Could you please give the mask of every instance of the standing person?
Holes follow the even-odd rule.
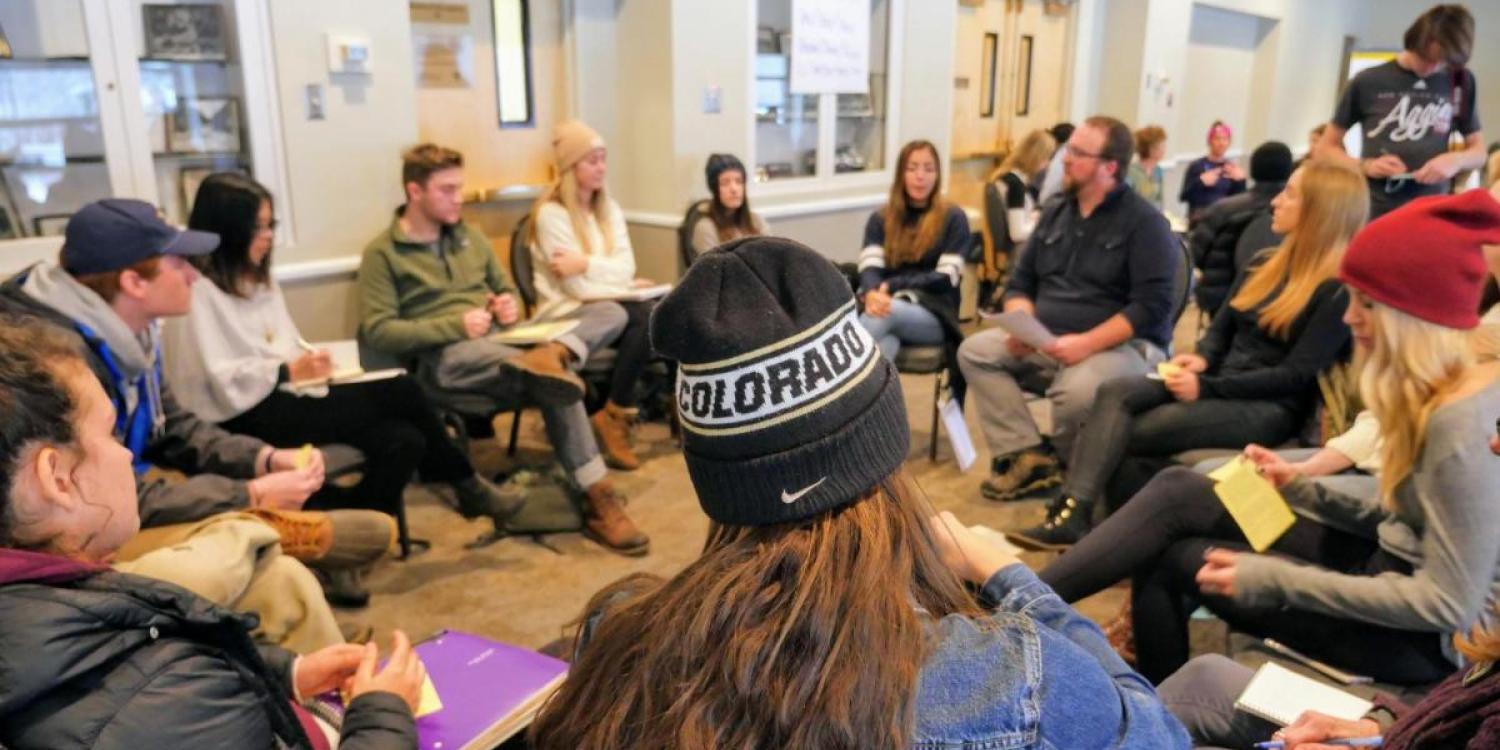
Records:
[[[1181,369],[1163,379],[1132,375],[1103,383],[1070,458],[1062,495],[1049,505],[1044,523],[1006,536],[1027,549],[1064,549],[1080,540],[1091,526],[1091,513],[1122,461],[1133,459],[1165,464],[1173,454],[1197,448],[1239,448],[1249,443],[1278,445],[1295,434],[1315,402],[1318,374],[1348,352],[1349,330],[1341,319],[1349,300],[1336,276],[1345,246],[1364,223],[1369,201],[1362,176],[1345,165],[1319,162],[1298,171],[1274,202],[1276,229],[1288,237],[1279,248],[1246,271],[1231,290],[1230,301],[1219,311],[1193,353],[1174,356],[1171,363]]]
[[[329,748],[332,741],[296,699],[347,685],[350,700],[342,732],[327,730],[344,750],[402,750],[418,747],[412,714],[420,699],[424,670],[400,630],[387,665],[376,671],[376,646],[332,645],[300,656],[280,647],[257,645],[248,635],[256,616],[235,614],[170,583],[111,570],[107,563],[139,528],[131,452],[115,439],[113,404],[93,374],[76,338],[49,324],[6,317],[0,323],[0,402],[6,405],[6,429],[0,432],[0,675],[0,743],[15,750],[86,747],[107,750],[186,747]]]
[[[1164,191],[1164,171],[1159,163],[1165,155],[1167,135],[1164,129],[1156,125],[1149,125],[1134,132],[1137,159],[1130,166],[1127,178],[1127,182],[1150,203],[1159,210],[1163,209]]]
[[[1474,18],[1462,4],[1439,4],[1425,12],[1404,32],[1403,51],[1392,60],[1358,73],[1346,86],[1319,144],[1318,153],[1353,162],[1344,150],[1343,139],[1349,128],[1360,125],[1363,144],[1358,165],[1369,180],[1374,219],[1417,197],[1448,192],[1453,178],[1462,170],[1479,168],[1484,162],[1484,143],[1477,105],[1477,86],[1473,73],[1465,68],[1472,50],[1475,31]],[[1459,151],[1448,151],[1452,132],[1464,135],[1464,148]]]
[[[859,297],[863,307],[859,322],[871,333],[884,356],[892,363],[903,344],[926,346],[946,344],[953,354],[962,338],[958,316],[963,259],[971,238],[965,211],[942,196],[942,171],[938,152],[932,143],[920,140],[907,143],[898,155],[895,177],[885,206],[873,212],[866,223],[859,261]],[[953,383],[954,394],[962,401],[963,384]]]
[[[1240,238],[1250,224],[1263,215],[1270,213],[1273,199],[1285,188],[1292,173],[1292,157],[1290,149],[1280,142],[1270,141],[1257,147],[1250,158],[1250,175],[1254,183],[1249,190],[1217,202],[1203,212],[1191,231],[1188,239],[1195,267],[1201,272],[1193,291],[1196,304],[1202,313],[1212,317],[1218,312],[1241,269],[1237,268],[1235,255]]]
[[[1487,442],[1500,409],[1500,362],[1475,364],[1471,340],[1486,270],[1481,244],[1500,242],[1500,203],[1477,189],[1459,196],[1418,200],[1372,223],[1355,237],[1344,256],[1339,275],[1351,291],[1345,320],[1367,358],[1360,379],[1361,394],[1379,426],[1381,460],[1376,498],[1348,496],[1326,484],[1267,470],[1297,514],[1294,524],[1263,554],[1250,554],[1242,531],[1213,493],[1213,480],[1182,466],[1160,473],[1117,512],[1040,574],[1066,600],[1075,601],[1132,576],[1132,618],[1139,668],[1153,682],[1166,678],[1188,659],[1188,615],[1202,603],[1238,631],[1276,639],[1315,658],[1384,682],[1419,686],[1443,679],[1458,665],[1451,636],[1496,626],[1500,587],[1500,470]],[[1250,456],[1265,467],[1263,453]]]
[[[730,241],[744,237],[769,234],[769,227],[762,217],[750,208],[747,192],[746,170],[742,162],[732,154],[717,153],[710,155],[705,166],[705,176],[710,195],[710,206],[708,214],[700,218],[692,229],[692,246],[695,253],[701,254]]]
[[[232,431],[282,445],[345,443],[359,449],[366,458],[360,483],[347,490],[326,485],[311,497],[305,507],[364,507],[402,518],[402,491],[419,469],[425,481],[449,484],[457,497],[459,510],[467,517],[491,517],[498,531],[524,504],[520,499],[503,497],[495,487],[477,475],[467,456],[454,445],[415,380],[407,376],[329,386],[314,395],[292,391],[289,385],[330,377],[333,368],[326,352],[305,352],[281,290],[270,274],[276,222],[272,197],[264,186],[238,173],[219,173],[208,176],[199,187],[188,227],[220,236],[220,244],[211,254],[194,259],[202,277],[192,285],[193,305],[188,315],[169,321],[164,330],[165,368],[183,405],[201,417]]]
[[[570,120],[557,125],[553,139],[558,179],[537,200],[532,212],[534,284],[537,291],[536,320],[546,320],[569,317],[581,320],[573,335],[584,345],[573,350],[580,362],[587,360],[588,352],[614,343],[617,353],[606,403],[590,419],[607,465],[627,472],[641,467],[631,444],[631,428],[638,414],[636,386],[651,356],[647,325],[655,300],[609,301],[637,287],[635,258],[621,208],[606,192],[607,152],[602,136],[579,120]],[[623,329],[595,322],[616,320],[625,318]]]
[[[1196,223],[1204,209],[1223,198],[1243,192],[1246,188],[1246,176],[1238,164],[1225,156],[1233,138],[1228,124],[1216,120],[1209,129],[1207,139],[1209,154],[1190,163],[1185,173],[1179,199],[1187,204],[1189,224]]]
[[[699,502],[711,521],[704,553],[670,581],[635,575],[598,592],[587,609],[569,676],[531,726],[532,746],[544,750],[655,748],[820,748],[826,750],[897,750],[909,747],[1187,747],[1187,736],[1145,683],[1112,652],[1096,627],[1065,606],[1012,555],[982,541],[949,513],[935,518],[903,463],[910,441],[898,375],[855,319],[855,304],[843,275],[818,253],[788,240],[752,238],[735,242],[697,261],[653,317],[652,338],[664,355],[679,362],[684,452]],[[989,612],[963,588],[964,580],[980,588]]]
[[[584,386],[573,370],[587,357],[581,331],[618,331],[625,318],[617,305],[610,319],[584,320],[563,343],[551,342],[523,351],[488,339],[490,331],[516,323],[520,317],[519,303],[484,236],[461,221],[463,160],[458,152],[433,144],[421,144],[403,154],[401,174],[407,202],[397,210],[390,225],[373,238],[364,251],[359,272],[361,335],[369,346],[394,356],[417,359],[418,377],[442,389],[483,394],[503,404],[529,403],[538,405],[561,466],[584,496],[585,535],[611,550],[628,555],[646,555],[649,541],[624,511],[622,499],[612,486],[582,403]]]
[[[1121,179],[1132,156],[1133,140],[1128,127],[1114,118],[1095,116],[1076,129],[1064,149],[1068,190],[1062,199],[1047,205],[1030,241],[1024,247],[1004,293],[1004,310],[1027,312],[1058,337],[1054,343],[1039,352],[995,327],[969,336],[959,348],[959,366],[974,392],[982,429],[992,455],[991,475],[980,487],[986,498],[1009,501],[1057,484],[1062,476],[1057,455],[1068,456],[1100,383],[1123,375],[1141,375],[1165,357],[1173,325],[1173,278],[1182,261],[1179,246],[1164,217]],[[1045,444],[1024,399],[1027,391],[1044,395],[1053,403],[1053,448]]]

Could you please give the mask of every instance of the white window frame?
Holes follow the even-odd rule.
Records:
[[[815,172],[813,176],[780,178],[755,183],[753,188],[757,196],[768,197],[820,194],[830,190],[838,191],[889,187],[893,178],[894,162],[901,146],[899,127],[903,69],[904,32],[906,25],[906,0],[888,0],[885,111],[885,151],[881,170],[840,174],[834,173],[834,155],[837,148],[837,94],[818,94],[818,140]],[[752,0],[746,3],[751,33],[746,39],[747,75],[745,90],[749,99],[746,153],[751,170],[759,163],[756,148],[757,119],[755,106],[757,45],[754,30],[758,29],[758,1]]]
[[[133,36],[138,22],[139,3],[114,0],[80,0],[94,81],[111,196],[140,199],[160,206],[154,161],[140,95],[140,70]],[[278,214],[277,246],[295,246],[292,211],[286,209],[290,198],[285,166],[285,150],[281,133],[268,0],[231,0],[226,12],[233,12],[244,92],[241,110],[255,179],[268,187],[283,208]],[[6,275],[44,259],[56,258],[64,239],[56,236],[23,238],[0,241],[0,274]]]

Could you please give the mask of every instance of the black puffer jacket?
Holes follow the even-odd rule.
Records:
[[[1221,307],[1235,278],[1236,270],[1234,259],[1236,244],[1243,231],[1256,217],[1268,211],[1272,200],[1285,186],[1285,182],[1257,182],[1250,190],[1218,201],[1205,209],[1195,223],[1189,238],[1195,266],[1201,271],[1201,277],[1194,289],[1194,296],[1199,309],[1211,316]]]
[[[52,555],[0,549],[0,744],[12,750],[87,748],[114,750],[166,750],[170,748],[312,748],[290,701],[293,653],[274,647],[256,647],[248,635],[254,617],[232,613],[171,584],[113,571],[95,569]],[[391,693],[370,693],[351,702],[339,746],[345,750],[401,750],[417,747],[414,720],[403,701]]]

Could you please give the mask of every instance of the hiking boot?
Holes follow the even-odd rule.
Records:
[[[257,517],[278,532],[283,553],[304,563],[314,562],[326,556],[333,545],[333,526],[327,515],[320,512],[275,510],[268,508],[256,508],[245,511]]]
[[[1077,543],[1090,529],[1089,515],[1091,508],[1070,497],[1064,496],[1052,502],[1048,507],[1046,518],[1042,524],[1025,530],[1005,533],[1007,540],[1024,549],[1035,551],[1062,551]]]
[[[525,506],[526,500],[513,485],[509,488],[500,487],[477,475],[450,484],[457,498],[459,512],[466,518],[490,517],[495,527],[498,531]]]
[[[351,623],[339,623],[340,632],[344,639],[345,643],[357,645],[362,645],[371,641],[374,635],[373,627],[367,625],[363,625]]]
[[[632,471],[640,468],[640,460],[632,450],[631,429],[639,410],[617,406],[610,400],[590,418],[597,440],[606,465],[617,470]]]
[[[525,352],[503,361],[501,366],[520,371],[527,396],[535,404],[543,406],[564,406],[583,399],[585,389],[583,382],[567,365],[571,354],[567,348],[554,342],[537,345]]]
[[[621,496],[617,494],[607,480],[601,480],[588,487],[584,500],[584,536],[619,554],[630,556],[644,556],[649,550],[649,537],[639,530],[624,510]]]
[[[360,571],[347,567],[346,569],[316,571],[323,586],[325,598],[331,606],[344,609],[359,609],[368,605],[371,593],[362,584]]]
[[[309,563],[315,567],[329,571],[356,568],[366,568],[387,554],[396,543],[398,536],[397,524],[393,517],[385,513],[368,510],[343,509],[324,512],[332,525],[332,544],[324,556]]]
[[[1036,448],[1027,448],[992,460],[992,475],[981,483],[981,492],[985,498],[996,501],[1010,501],[1019,499],[1041,490],[1059,485],[1062,480],[1061,468],[1057,459],[1051,452]]]

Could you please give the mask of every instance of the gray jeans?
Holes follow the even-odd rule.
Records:
[[[422,364],[427,376],[441,388],[458,391],[480,393],[495,399],[501,406],[525,403],[524,385],[515,370],[499,366],[501,362],[522,353],[519,349],[483,338],[452,343],[424,360]],[[581,488],[586,488],[604,478],[607,471],[599,452],[585,408],[581,400],[564,406],[540,406],[548,437],[562,466]]]
[[[628,322],[628,314],[620,304],[612,301],[586,302],[562,319],[577,319],[580,324],[571,331],[558,338],[557,342],[568,348],[576,356],[576,365],[581,366],[594,351],[612,344],[619,339]]]
[[[1043,440],[1026,404],[1025,392],[1042,395],[1051,401],[1053,428],[1052,441],[1058,456],[1069,458],[1079,427],[1089,412],[1099,385],[1109,379],[1130,375],[1143,375],[1166,357],[1156,346],[1142,340],[1134,340],[1095,354],[1074,366],[1060,366],[1058,362],[1037,352],[1021,359],[1011,355],[1006,346],[1008,334],[997,328],[979,332],[965,339],[958,351],[959,365],[969,385],[969,400],[975,402],[984,436],[993,456],[1001,456],[1040,445]]]
[[[1235,709],[1234,704],[1254,675],[1254,670],[1219,654],[1209,654],[1193,658],[1159,685],[1158,694],[1165,706],[1187,729],[1196,748],[1250,748],[1257,742],[1268,740],[1279,727],[1273,723]]]

